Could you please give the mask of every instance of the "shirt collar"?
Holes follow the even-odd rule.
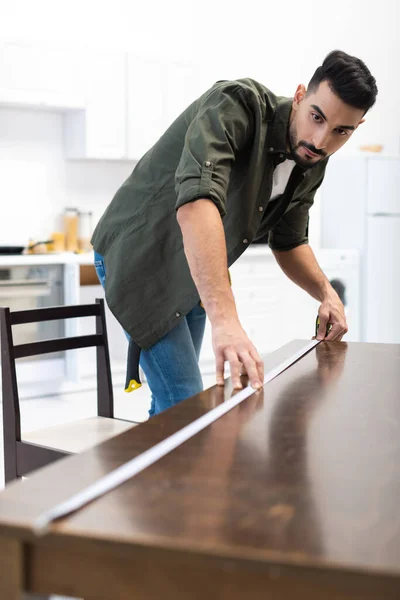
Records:
[[[293,98],[279,97],[273,118],[269,125],[269,129],[267,137],[268,149],[268,153],[278,153],[286,155],[287,136],[289,124],[289,121]]]

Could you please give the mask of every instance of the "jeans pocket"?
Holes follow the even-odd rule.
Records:
[[[103,288],[105,287],[105,279],[106,275],[104,261],[100,260],[96,260],[94,263],[95,269],[99,280]]]

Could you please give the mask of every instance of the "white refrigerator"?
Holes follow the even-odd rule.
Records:
[[[333,156],[327,166],[326,176],[321,188],[321,246],[325,248],[350,249],[357,249],[361,252],[360,273],[361,286],[360,303],[360,320],[361,340],[368,342],[400,343],[400,157],[379,155]]]

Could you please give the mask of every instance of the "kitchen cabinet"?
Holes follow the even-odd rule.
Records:
[[[83,108],[84,104],[82,71],[80,65],[80,55],[77,51],[52,45],[14,42],[0,42],[0,105],[7,106],[16,106],[43,109],[75,110]]]
[[[250,247],[230,268],[233,291],[240,321],[247,334],[256,347],[260,356],[264,357],[269,353],[294,339],[310,340],[314,334],[316,317],[320,304],[286,277],[276,262],[274,256],[267,246],[257,245]],[[341,282],[345,291],[345,307],[349,330],[344,340],[360,341],[359,303],[360,297],[360,274],[359,253],[355,251],[321,250],[317,254],[317,259],[322,269],[330,281],[336,280]],[[200,369],[203,376],[215,372],[215,360],[212,346],[210,322],[207,321],[200,361]]]
[[[164,84],[165,75],[163,71],[163,64],[155,59],[147,59],[128,53],[127,62],[127,149],[128,157],[137,160],[157,141],[164,131],[165,127],[165,118],[164,113],[165,109]]]
[[[184,109],[214,83],[203,65],[171,62],[157,57],[145,57],[135,54],[116,51],[86,49],[75,50],[59,47],[54,44],[31,44],[15,42],[2,42],[0,46],[0,105],[39,109],[60,110],[64,112],[64,139],[65,155],[67,159],[139,160]]]
[[[164,72],[166,77],[165,86],[165,102],[164,109],[166,127],[174,121],[179,115],[184,110],[210,87],[214,82],[209,76],[208,71],[204,70],[203,66],[198,64],[188,64],[170,63],[165,66]]]
[[[126,55],[122,52],[96,51],[87,51],[83,57],[82,62],[82,68],[85,82],[84,87],[84,110],[71,112],[64,115],[64,128],[65,150],[67,158],[74,159],[125,159],[127,154],[126,143]]]
[[[128,158],[139,160],[152,146],[179,115],[186,108],[213,83],[200,65],[168,62],[153,58],[145,58],[129,53],[127,61],[127,134]]]

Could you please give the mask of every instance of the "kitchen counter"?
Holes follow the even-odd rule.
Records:
[[[79,254],[68,252],[61,252],[63,253],[31,254],[9,255],[0,255],[0,267],[27,265],[69,264],[93,264],[93,252],[87,252]]]
[[[93,264],[94,258],[93,251],[79,254],[69,252],[36,254],[6,255],[0,255],[0,269],[2,266],[35,265],[60,264],[73,264],[84,265]],[[273,256],[271,251],[267,245],[255,245],[249,247],[242,256],[248,259],[252,257]]]
[[[41,254],[15,255],[0,255],[0,267],[5,266],[32,265],[60,264],[73,265],[92,265],[94,260],[93,251],[79,254],[69,252]],[[315,249],[314,251],[317,259],[320,263],[322,268],[326,265],[341,263],[343,261],[353,263],[358,261],[359,251],[352,249]],[[249,247],[239,259],[240,261],[263,257],[273,257],[273,254],[268,245],[261,244],[257,244]]]

